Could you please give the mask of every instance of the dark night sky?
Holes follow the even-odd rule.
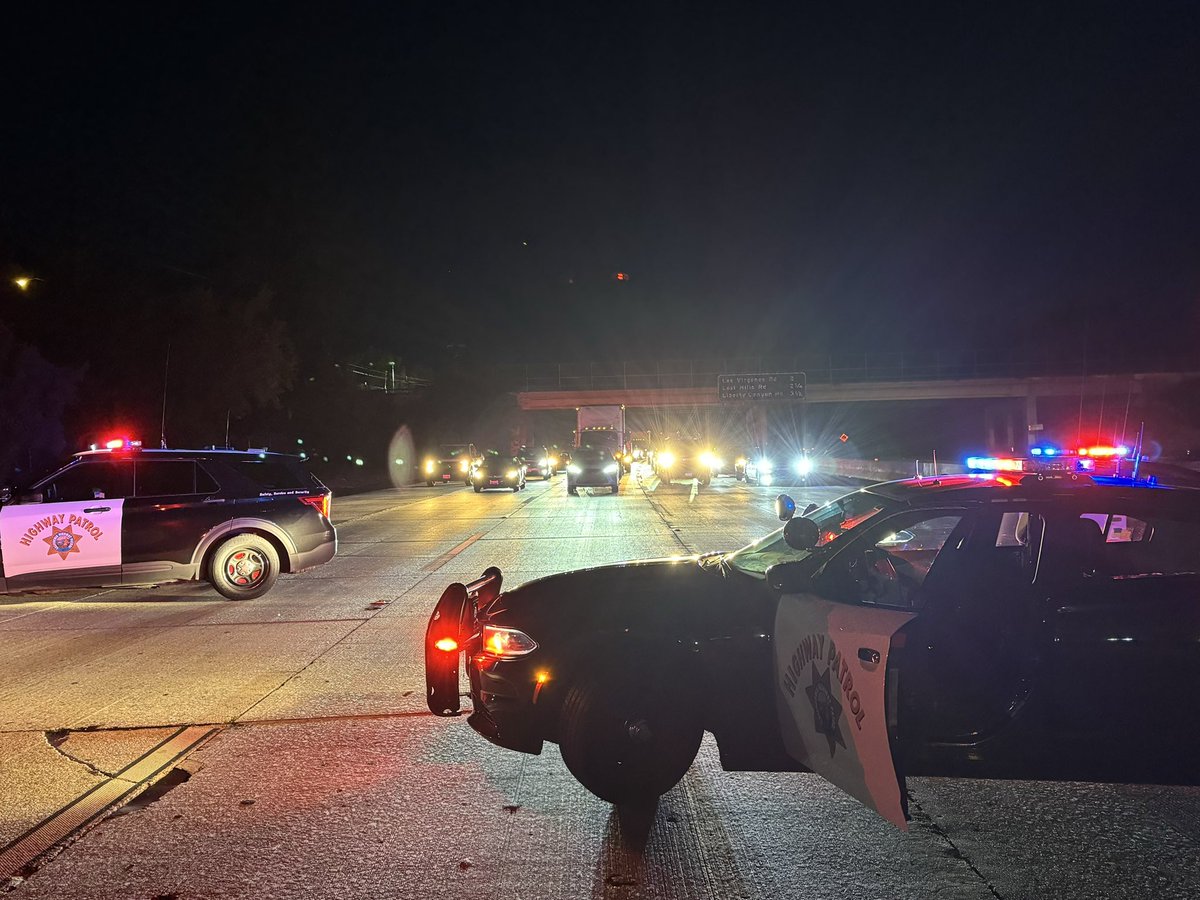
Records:
[[[101,8],[6,22],[0,202],[0,267],[35,271],[60,320],[81,303],[119,309],[123,290],[202,283],[223,291],[273,285],[300,339],[351,347],[369,342],[420,356],[449,339],[516,360],[878,348],[1106,345],[1118,339],[1174,351],[1195,344],[1200,281],[1200,17],[1195,4],[862,4],[842,10],[672,4],[566,12],[564,6],[408,3],[300,13],[287,6]]]

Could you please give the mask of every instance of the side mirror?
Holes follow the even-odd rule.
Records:
[[[779,563],[768,567],[766,573],[767,580],[772,589],[786,594],[809,593],[814,593],[811,577],[805,572],[805,566],[801,561]]]
[[[790,519],[785,526],[783,535],[786,544],[793,549],[803,551],[811,551],[816,547],[820,536],[818,526],[811,520],[802,517]]]
[[[14,492],[12,486],[4,486],[0,488],[0,504],[6,504],[11,502]]]
[[[803,516],[808,516],[812,512],[818,509],[819,507],[817,503],[811,501],[805,508],[802,513]]]
[[[795,501],[788,494],[779,494],[774,501],[775,511],[778,519],[785,522],[791,520],[795,513],[796,507]]]

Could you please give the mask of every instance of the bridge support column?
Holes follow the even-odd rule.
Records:
[[[992,404],[985,407],[984,412],[984,422],[988,452],[998,452],[1006,448],[1009,453],[1015,450],[1015,443],[1014,412],[1010,404]]]

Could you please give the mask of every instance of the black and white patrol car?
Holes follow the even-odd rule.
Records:
[[[490,567],[475,583],[449,585],[429,622],[425,647],[428,706],[438,716],[460,712],[459,662],[468,667],[472,728],[500,747],[538,754],[546,740],[559,743],[564,764],[593,793],[616,804],[651,800],[678,782],[694,760],[704,731],[713,732],[725,770],[811,771],[823,776],[902,828],[906,820],[906,774],[1196,784],[1200,734],[1200,492],[1074,477],[1057,480],[1027,475],[930,478],[876,485],[792,517],[794,502],[779,496],[784,527],[733,553],[627,563],[557,574],[503,591],[500,569]]]
[[[304,468],[298,457],[258,451],[194,450],[145,450],[128,442],[118,447],[78,453],[70,463],[23,491],[0,490],[0,592],[9,593],[38,589],[142,585],[181,580],[207,580],[228,599],[252,599],[268,592],[281,573],[294,573],[328,562],[336,553],[336,532],[330,520],[331,492]]]

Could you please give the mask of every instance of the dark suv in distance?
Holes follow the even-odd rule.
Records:
[[[126,446],[78,453],[70,463],[16,495],[9,489],[0,492],[0,593],[40,589],[145,585],[182,580],[207,580],[225,597],[236,600],[260,597],[272,587],[281,573],[294,573],[328,562],[336,554],[336,532],[330,520],[331,492],[294,457],[263,451],[193,450],[147,450]]]
[[[567,490],[570,495],[577,495],[579,487],[609,487],[613,495],[618,494],[621,471],[621,466],[608,449],[591,447],[581,447],[575,450],[567,469]]]
[[[473,443],[440,444],[435,450],[423,457],[422,470],[427,486],[431,487],[439,483],[449,483],[460,480],[465,484],[471,484],[471,471],[478,461],[481,454]]]
[[[533,447],[522,447],[517,455],[525,467],[526,477],[536,477],[542,480],[549,480],[555,473],[556,461],[545,446],[535,446]]]

